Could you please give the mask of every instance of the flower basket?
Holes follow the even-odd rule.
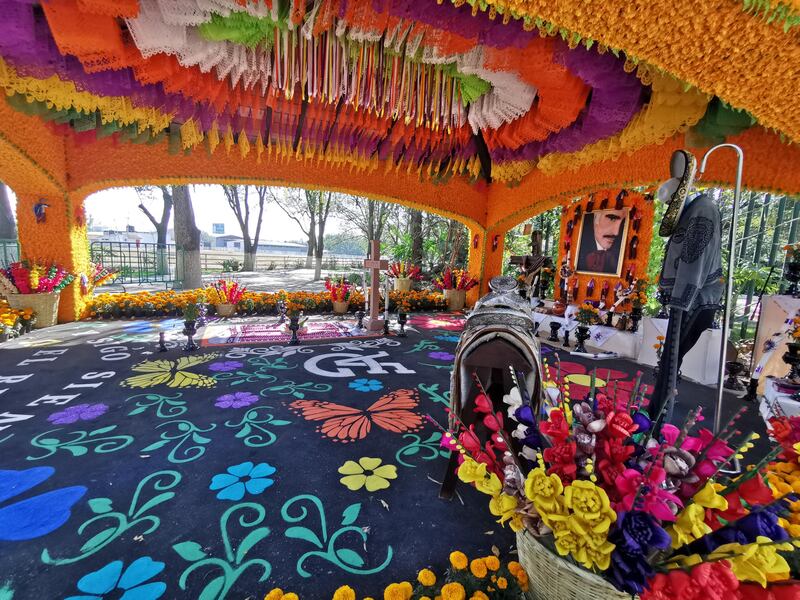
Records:
[[[236,305],[231,303],[223,303],[217,304],[215,306],[217,313],[220,317],[231,317],[235,314],[236,310]]]
[[[407,292],[411,291],[412,285],[412,279],[408,277],[403,278],[394,278],[394,290],[401,292]]]
[[[464,308],[466,301],[466,290],[460,289],[445,289],[444,292],[445,299],[447,303],[447,307],[449,311],[456,311],[461,310]]]
[[[21,310],[27,308],[31,308],[37,316],[34,328],[38,329],[53,326],[57,323],[57,318],[60,295],[60,292],[52,292],[50,293],[20,294],[9,294],[6,296],[9,306],[14,309]]]
[[[534,536],[524,530],[517,533],[517,544],[519,561],[529,576],[530,584],[528,595],[532,600],[631,600],[632,596],[618,590],[601,577],[562,558],[542,545]]]
[[[349,306],[349,301],[345,300],[346,301],[332,301],[333,309],[334,314],[343,315],[347,313]]]

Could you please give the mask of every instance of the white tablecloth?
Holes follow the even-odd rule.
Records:
[[[721,329],[708,329],[703,332],[695,346],[685,355],[681,368],[682,377],[706,385],[716,385],[718,380],[719,359],[721,344]],[[668,320],[645,317],[642,322],[643,338],[637,358],[638,364],[655,366],[659,360],[654,346],[658,343],[657,336],[666,336]]]
[[[778,391],[777,386],[774,380],[770,378],[765,383],[764,395],[761,398],[759,409],[760,413],[766,424],[770,418],[776,416],[776,412],[781,412],[787,416],[792,416],[800,414],[800,402],[796,401],[791,398],[791,394],[782,393]]]

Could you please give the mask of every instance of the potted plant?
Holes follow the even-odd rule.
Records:
[[[349,301],[353,288],[342,276],[337,281],[333,281],[329,278],[326,279],[325,286],[329,293],[333,308],[334,315],[343,315],[347,313],[349,305]]]
[[[448,310],[453,311],[457,311],[464,308],[466,301],[466,292],[479,284],[477,279],[473,278],[464,270],[447,267],[444,272],[433,281],[433,284],[436,289],[441,290],[444,294]]]
[[[236,307],[246,290],[246,287],[240,286],[238,282],[220,279],[215,283],[208,287],[206,291],[209,302],[214,305],[217,313],[221,317],[232,317],[236,311]]]
[[[575,315],[575,319],[579,324],[576,333],[577,344],[575,350],[577,352],[586,353],[585,341],[590,337],[589,330],[589,326],[599,322],[599,310],[590,304],[584,302],[578,309]]]
[[[34,328],[45,328],[56,324],[60,292],[75,279],[74,275],[61,266],[54,263],[49,265],[26,261],[12,263],[7,269],[0,269],[0,293],[5,295],[10,307],[19,310],[30,308],[38,315]]]
[[[412,289],[413,282],[421,280],[421,271],[419,267],[415,265],[411,265],[403,261],[398,261],[390,264],[387,271],[388,276],[394,280],[394,287],[395,291],[408,292]]]

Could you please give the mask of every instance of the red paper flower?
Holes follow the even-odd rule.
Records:
[[[626,439],[638,429],[638,425],[634,423],[632,417],[626,412],[612,412],[607,415],[606,419],[607,425],[606,430],[611,437],[622,439]]]
[[[697,565],[689,573],[682,570],[674,570],[665,574],[659,573],[650,582],[650,589],[646,591],[640,596],[641,600],[729,600],[736,597],[739,586],[739,582],[731,570],[728,561],[719,561]]]
[[[554,409],[549,413],[548,420],[540,424],[540,428],[541,432],[556,442],[563,442],[570,435],[569,426],[565,419],[561,409]]]
[[[562,442],[544,450],[543,456],[545,461],[550,465],[548,469],[548,474],[555,474],[559,476],[563,484],[567,485],[574,480],[577,470],[577,466],[575,462],[576,444],[573,442]]]

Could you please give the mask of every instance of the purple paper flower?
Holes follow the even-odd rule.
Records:
[[[255,394],[248,392],[238,392],[231,394],[226,394],[219,397],[215,402],[215,406],[222,408],[239,408],[249,406],[257,402],[259,398]]]
[[[447,352],[429,352],[428,355],[431,358],[438,360],[449,361],[454,359],[456,357],[452,354]]]
[[[654,575],[655,571],[646,558],[654,549],[665,550],[670,546],[671,538],[652,516],[642,511],[633,510],[619,513],[616,526],[608,539],[617,546],[612,553],[609,574],[614,584],[618,589],[633,594],[641,594],[647,585],[647,580]]]
[[[209,365],[209,370],[216,372],[230,372],[242,367],[243,363],[236,361],[226,361],[224,362],[216,362]]]
[[[101,416],[108,411],[108,405],[101,403],[95,404],[81,404],[68,407],[61,411],[51,414],[47,420],[53,424],[64,425],[74,423],[80,420],[92,420]]]

